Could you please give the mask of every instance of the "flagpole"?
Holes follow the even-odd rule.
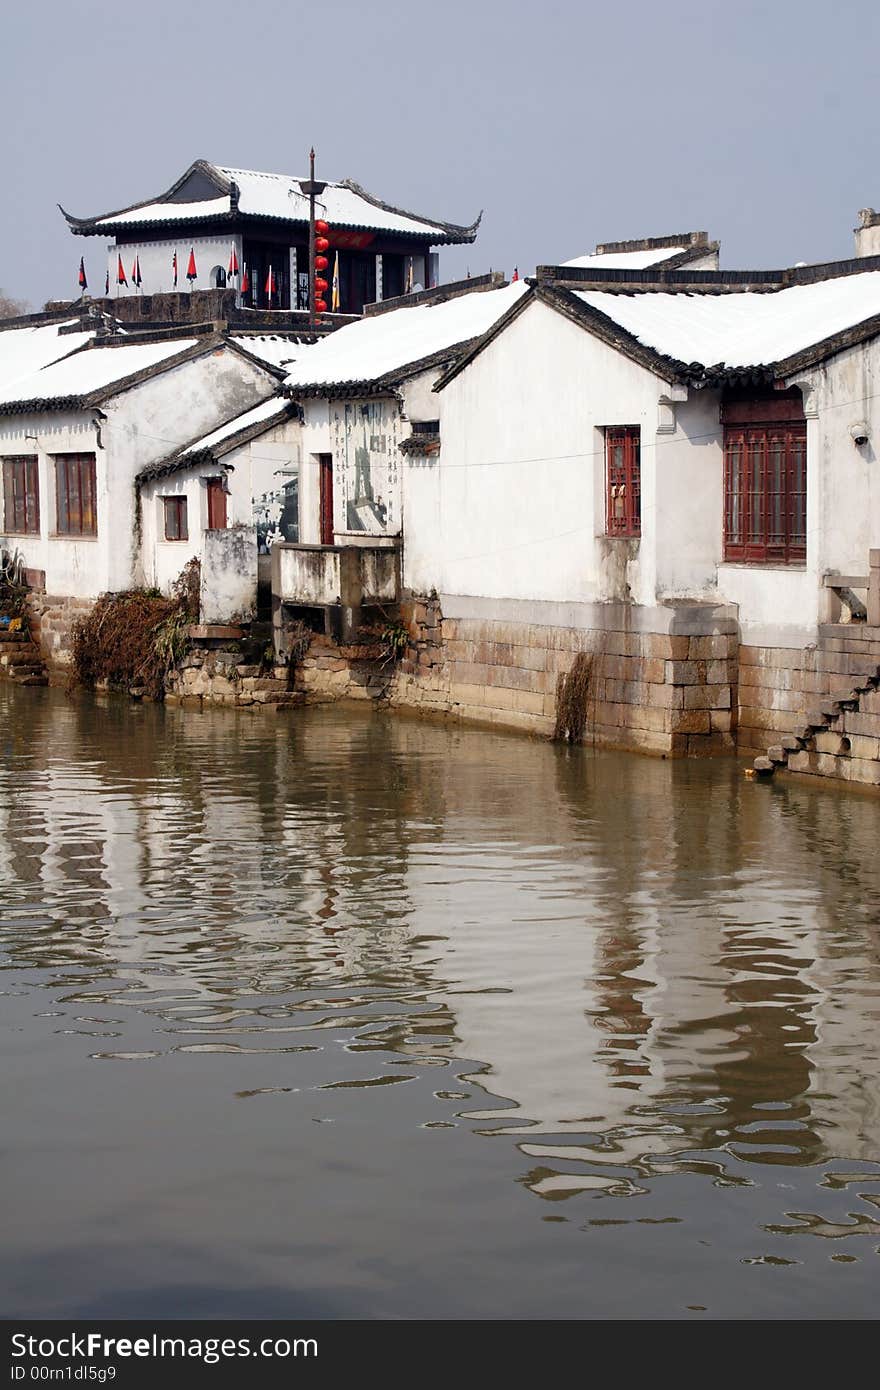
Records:
[[[315,281],[316,277],[315,256],[315,205],[316,197],[323,193],[326,187],[326,183],[315,180],[315,151],[313,146],[310,151],[310,179],[300,183],[300,188],[309,198],[309,331],[314,332],[316,325],[315,302]]]

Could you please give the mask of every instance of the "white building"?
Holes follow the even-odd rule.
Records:
[[[303,406],[303,464],[300,489],[300,539],[302,543],[344,545],[399,538],[402,524],[402,473],[407,443],[414,431],[433,436],[437,425],[438,399],[432,389],[443,369],[490,327],[527,291],[523,282],[506,285],[499,274],[445,286],[429,294],[417,295],[404,307],[375,312],[322,340],[296,361],[286,377],[285,391]]]
[[[101,592],[122,590],[142,581],[135,497],[135,475],[149,463],[259,401],[274,389],[279,373],[223,336],[212,333],[142,335],[101,340],[76,333],[55,343],[46,329],[37,329],[21,341],[34,343],[33,371],[0,382],[0,459],[2,463],[2,516],[0,528],[4,549],[20,553],[35,588],[60,598],[95,599]],[[51,360],[62,341],[74,349],[58,360]],[[19,329],[0,335],[1,341],[28,332]]]
[[[802,645],[814,638],[824,614],[826,574],[866,574],[869,548],[880,540],[880,492],[874,452],[880,421],[875,381],[880,365],[880,269],[849,268],[817,279],[809,267],[758,293],[711,274],[675,290],[578,288],[590,271],[561,270],[544,276],[437,384],[442,447],[425,468],[408,465],[404,490],[404,584],[414,590],[494,599],[586,604],[624,600],[646,608],[682,598],[736,603],[743,639]]]

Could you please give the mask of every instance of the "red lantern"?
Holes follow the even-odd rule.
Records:
[[[314,305],[315,311],[319,314],[326,312],[327,308],[326,301],[322,298],[317,298]]]
[[[328,283],[324,278],[317,277],[315,280],[315,289],[317,294],[323,295],[328,288]]]
[[[329,225],[324,219],[316,219],[315,224],[315,230],[318,235],[325,236],[330,230]]]
[[[324,271],[328,269],[329,263],[327,257],[319,255],[315,257],[315,267],[317,271]]]
[[[316,251],[323,254],[329,249],[329,242],[325,236],[317,236],[315,240],[315,247]]]

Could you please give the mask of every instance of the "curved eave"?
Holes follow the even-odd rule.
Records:
[[[165,229],[171,234],[183,227],[227,226],[241,222],[251,224],[270,223],[280,226],[308,228],[308,221],[304,219],[284,218],[258,213],[247,213],[237,210],[195,218],[130,220],[122,222],[74,218],[61,207],[72,234],[86,236],[115,236],[132,232]],[[470,228],[427,228],[423,231],[384,228],[365,224],[337,223],[336,226],[341,233],[354,232],[367,232],[377,237],[398,238],[421,241],[428,245],[445,245],[473,243],[477,234],[479,220]]]

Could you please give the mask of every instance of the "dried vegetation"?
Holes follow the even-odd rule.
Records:
[[[194,559],[185,568],[174,585],[172,596],[166,599],[155,591],[138,590],[102,595],[86,618],[75,625],[73,636],[73,655],[70,685],[92,688],[104,681],[109,688],[130,691],[157,700],[163,699],[168,674],[181,660],[187,648],[187,627],[198,618],[199,590],[199,561]]]
[[[569,674],[559,674],[556,690],[556,719],[553,740],[577,743],[581,741],[585,732],[592,689],[593,656],[586,652],[577,652]]]

